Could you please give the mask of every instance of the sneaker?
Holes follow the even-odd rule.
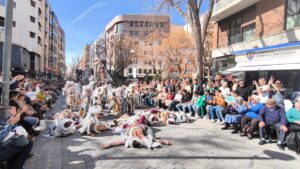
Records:
[[[221,124],[220,120],[217,120],[216,124]]]
[[[220,125],[224,125],[225,123],[223,120],[220,124]]]
[[[267,144],[266,143],[266,141],[264,140],[260,140],[258,144],[261,145]]]
[[[250,141],[253,137],[251,134],[248,134],[247,136]]]
[[[283,144],[277,144],[277,147],[282,150],[285,150],[285,148]]]
[[[213,120],[210,120],[210,123],[215,123],[215,120],[211,119]]]

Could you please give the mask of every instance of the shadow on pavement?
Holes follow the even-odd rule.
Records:
[[[224,160],[275,160],[290,161],[295,159],[294,157],[286,154],[269,150],[265,150],[264,153],[265,154],[269,156],[267,157],[260,157],[256,155],[252,156],[174,156],[170,155],[166,156],[136,156],[116,157],[101,156],[96,160],[159,160],[163,159],[168,160],[172,159],[189,160],[205,159]]]

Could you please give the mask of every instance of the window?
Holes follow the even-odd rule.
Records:
[[[155,68],[154,70],[153,68],[153,74],[156,74],[157,73]]]
[[[31,16],[30,17],[30,21],[34,23],[35,23],[35,17]]]
[[[149,33],[148,31],[145,31],[144,34],[145,37],[147,37]]]
[[[137,31],[135,31],[135,36],[138,36],[139,34],[139,32]]]
[[[144,21],[140,21],[140,27],[143,27],[144,25]]]
[[[159,27],[159,22],[155,22],[156,29],[157,28]]]
[[[145,23],[145,27],[148,27],[149,23],[147,20]]]
[[[42,26],[40,22],[38,22],[39,31],[42,31]]]
[[[152,69],[149,69],[148,72],[150,74],[152,74]]]
[[[287,0],[287,12],[286,25],[286,29],[289,30],[293,29],[300,26],[300,0]]]
[[[139,27],[139,21],[135,21],[135,27]]]
[[[5,23],[5,18],[0,16],[0,27],[4,27]]]
[[[163,28],[164,27],[164,23],[162,22],[160,22],[160,27]]]
[[[30,37],[33,38],[35,38],[35,33],[33,32],[28,32],[30,33]]]
[[[36,6],[36,2],[32,0],[31,1],[31,6],[34,7]]]
[[[133,36],[134,34],[134,32],[132,31],[130,31],[130,36]]]
[[[17,22],[13,21],[13,27],[16,27],[16,23]]]
[[[141,74],[142,74],[142,69],[138,69],[138,73]]]
[[[144,69],[143,73],[146,74],[147,74],[147,69]]]
[[[230,22],[229,35],[229,43],[230,45],[241,42],[241,18],[237,18],[235,19]]]
[[[16,8],[16,2],[13,3],[13,8]]]
[[[149,22],[149,27],[152,27],[153,23],[151,22]]]
[[[133,27],[134,25],[134,21],[130,21],[130,27]]]
[[[129,68],[129,73],[132,74],[132,68]]]
[[[255,28],[256,30],[256,26],[255,24],[256,23],[252,24],[246,26],[242,28],[242,39],[243,41],[247,41],[255,39],[256,33]]]
[[[38,37],[38,44],[41,45],[42,45],[41,38],[42,37]]]

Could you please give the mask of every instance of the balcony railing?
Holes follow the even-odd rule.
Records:
[[[236,0],[219,0],[215,3],[213,13],[214,14],[218,12],[222,9],[224,8],[235,1],[238,1]]]

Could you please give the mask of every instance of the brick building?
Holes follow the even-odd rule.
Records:
[[[217,0],[213,11],[212,20],[214,22],[213,47],[212,56],[214,60],[214,72],[239,74],[243,78],[249,83],[261,77],[268,78],[273,75],[276,79],[281,79],[289,91],[299,90],[300,86],[300,41],[300,0]]]

